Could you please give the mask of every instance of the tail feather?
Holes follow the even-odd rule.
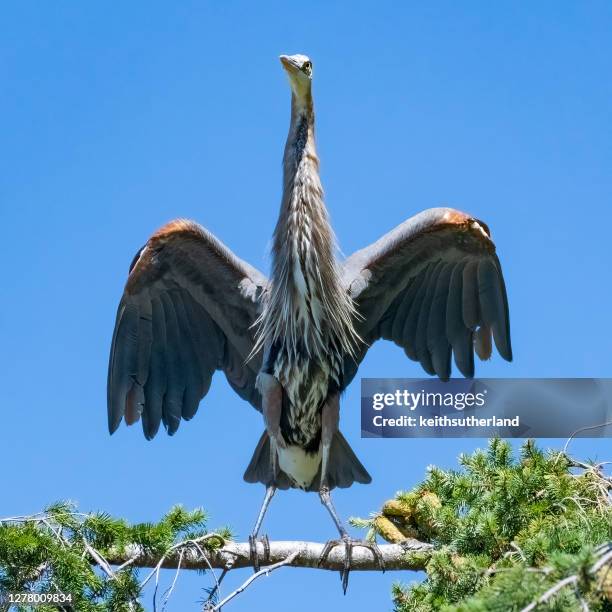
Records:
[[[267,485],[270,468],[270,442],[268,434],[264,431],[254,451],[250,462],[245,472],[243,477],[246,482],[253,483],[262,482]]]
[[[339,430],[334,435],[330,451],[330,455],[328,469],[328,482],[330,489],[336,488],[346,488],[351,486],[355,482],[366,484],[371,482],[371,477]]]
[[[270,454],[271,450],[270,440],[268,433],[264,431],[254,451],[250,462],[244,474],[243,479],[249,483],[261,483],[267,486],[272,484],[276,484],[277,488],[284,490],[290,488],[291,485],[288,477],[280,470],[274,479]]]
[[[338,431],[334,435],[331,446],[327,477],[329,489],[350,487],[354,482],[365,484],[371,483],[371,477],[355,454],[342,434]],[[255,449],[251,460],[244,474],[244,481],[251,483],[259,482],[267,486],[275,483],[279,489],[297,488],[283,471],[279,469],[278,473],[274,479],[270,455],[271,449],[269,435],[264,431]],[[308,488],[309,491],[318,491],[320,487],[321,475],[319,467],[319,471]]]

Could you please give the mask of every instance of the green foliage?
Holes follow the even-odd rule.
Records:
[[[532,442],[525,443],[516,458],[508,442],[492,439],[487,450],[459,457],[459,470],[443,470],[431,466],[424,481],[411,491],[399,493],[369,519],[352,519],[353,525],[368,530],[368,538],[382,537],[394,543],[413,537],[434,544],[434,550],[409,554],[420,555],[428,577],[423,582],[407,586],[398,584],[393,587],[395,612],[518,612],[565,579],[573,580],[537,607],[538,612],[585,610],[612,612],[612,544],[600,545],[612,542],[612,479],[604,475],[600,467],[577,462],[560,452],[543,452]],[[228,529],[207,533],[207,517],[202,510],[187,511],[179,506],[173,508],[157,523],[130,524],[105,513],[81,514],[71,503],[59,502],[32,516],[0,520],[0,595],[7,592],[70,593],[77,598],[72,608],[80,611],[144,611],[141,601],[144,582],[137,569],[128,564],[110,568],[105,559],[121,563],[138,551],[147,558],[146,565],[154,565],[166,555],[187,549],[195,539],[201,548],[216,549],[232,537]],[[606,555],[610,556],[606,565],[595,567]],[[41,606],[36,609],[42,612],[58,609]],[[7,609],[0,597],[0,611]]]
[[[584,465],[577,474],[569,458],[561,453],[540,451],[531,440],[526,442],[515,460],[509,443],[495,438],[489,444],[488,450],[461,456],[459,460],[462,469],[445,471],[431,466],[425,480],[412,491],[399,493],[395,499],[387,503],[380,514],[361,524],[385,536],[378,526],[389,520],[401,530],[413,529],[417,538],[434,543],[436,550],[426,567],[427,577],[422,583],[410,586],[394,585],[393,592],[396,612],[425,612],[440,610],[444,612],[519,611],[567,576],[578,575],[578,589],[568,585],[537,610],[584,610],[583,601],[591,610],[612,611],[612,605],[602,587],[602,574],[594,575],[590,570],[597,557],[596,546],[612,540],[612,507],[610,503],[611,482],[597,468]]]
[[[71,593],[76,599],[72,604],[74,609],[84,612],[113,610],[117,612],[145,610],[139,600],[142,588],[137,570],[129,566],[118,570],[114,568],[110,577],[104,569],[100,559],[121,557],[128,546],[138,546],[147,553],[160,556],[178,543],[206,535],[206,514],[200,509],[189,511],[176,505],[157,523],[144,523],[131,525],[122,519],[116,519],[104,513],[80,514],[71,503],[59,502],[47,507],[43,513],[27,517],[18,517],[0,521],[0,593],[20,592],[41,593]],[[211,538],[201,542],[199,546],[211,548],[220,546],[223,538],[229,539],[232,535],[225,529],[219,538]],[[41,612],[58,609],[50,606],[38,606]],[[23,607],[10,609],[27,610]]]

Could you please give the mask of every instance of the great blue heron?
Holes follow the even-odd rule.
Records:
[[[339,263],[319,176],[319,161],[315,150],[311,60],[303,55],[279,56],[291,86],[291,121],[284,154],[283,191],[279,218],[274,232],[271,280],[237,257],[208,231],[191,221],[175,220],[156,232],[134,258],[118,310],[111,349],[108,383],[108,415],[110,432],[115,432],[123,417],[128,425],[141,419],[145,438],[154,438],[162,421],[169,435],[176,433],[180,421],[193,418],[216,370],[222,370],[235,391],[263,414],[265,428],[243,478],[248,482],[261,482],[267,487],[264,501],[250,539],[253,551],[265,512],[276,489],[296,488],[318,492],[341,536],[324,547],[324,558],[336,543],[346,546],[343,586],[346,590],[352,541],[332,505],[330,490],[357,482],[369,483],[371,478],[338,429],[339,396],[353,378],[369,346],[379,338],[392,340],[429,373],[447,380],[451,371],[451,353],[460,372],[467,377],[474,376],[474,349],[482,360],[491,357],[491,334],[502,358],[511,360],[508,306],[502,272],[487,226],[466,214],[447,208],[434,208],[409,219],[371,245]]]

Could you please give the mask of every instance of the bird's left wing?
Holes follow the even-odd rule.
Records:
[[[450,377],[452,352],[458,369],[468,378],[474,375],[474,348],[481,359],[489,359],[492,350],[491,333],[501,356],[509,362],[512,358],[507,297],[501,267],[486,225],[460,212],[445,207],[425,211],[406,221],[368,247],[353,254],[344,264],[344,281],[356,305],[359,316],[355,327],[365,343],[357,359],[347,358],[345,366],[345,386],[352,378],[369,345],[380,338],[391,340],[403,348],[410,359],[418,361],[428,373],[446,379]]]
[[[179,220],[170,223],[154,234],[134,259],[118,310],[113,337],[108,371],[108,422],[111,433],[117,429],[123,417],[129,425],[142,417],[143,430],[148,440],[156,434],[162,420],[169,434],[175,433],[181,420],[193,417],[203,396],[207,393],[215,370],[223,370],[230,384],[239,395],[260,410],[261,398],[254,385],[261,360],[260,354],[248,359],[254,344],[254,325],[260,310],[260,298],[267,281],[262,274],[237,257],[210,233],[193,222]]]

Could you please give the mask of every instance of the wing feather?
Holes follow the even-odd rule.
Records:
[[[138,354],[137,334],[138,322],[138,309],[133,305],[122,301],[118,309],[117,322],[113,336],[113,344],[117,346],[118,350],[113,352],[111,362],[112,370],[115,374],[112,381],[113,385],[109,387],[109,401],[118,408],[109,417],[109,422],[116,426],[118,425],[125,409],[127,394],[131,388],[133,379],[136,375]]]
[[[404,335],[403,332],[405,325],[405,321],[413,302],[414,296],[418,289],[415,282],[411,284],[413,285],[404,292],[398,295],[398,305],[394,312],[394,317],[390,335],[391,338],[400,338]]]
[[[431,375],[435,374],[427,342],[428,321],[437,281],[443,266],[442,262],[438,261],[434,266],[428,279],[427,288],[423,301],[420,307],[416,332],[416,340],[415,344],[417,357],[425,371]]]
[[[138,331],[138,353],[137,380],[141,388],[146,383],[149,372],[149,366],[153,336],[152,313],[152,305],[150,301],[146,299],[139,310]]]
[[[463,282],[463,275],[465,264],[465,259],[455,265],[450,279],[446,312],[446,334],[452,348],[456,365],[462,374],[469,378],[474,377],[473,340],[473,332],[466,327],[463,318],[462,304]]]
[[[145,404],[142,414],[142,421],[143,431],[147,439],[152,439],[158,431],[162,415],[162,407],[167,385],[166,374],[167,370],[165,361],[166,341],[166,324],[163,306],[159,298],[154,298],[152,302],[152,326],[153,334],[148,377],[144,388]],[[112,404],[110,410],[118,411],[121,407]]]
[[[506,358],[511,355],[508,328],[506,322],[507,303],[504,290],[501,285],[499,269],[492,260],[488,259],[480,262],[478,268],[478,275],[479,297],[483,324],[491,328],[496,347],[500,354]]]
[[[118,309],[109,362],[108,391],[109,431],[114,432],[124,418],[129,425],[141,418],[145,437],[154,438],[162,422],[170,435],[176,432],[182,419],[189,420],[194,416],[201,400],[208,392],[215,370],[223,370],[231,386],[257,409],[261,409],[261,398],[255,386],[255,378],[261,362],[261,353],[246,361],[254,345],[253,326],[261,310],[260,299],[268,281],[259,272],[238,258],[206,230],[191,222],[179,220],[169,224],[154,234],[133,260],[125,290]]]
[[[166,378],[167,384],[162,407],[162,421],[169,435],[173,435],[179,427],[182,410],[182,403],[185,387],[185,366],[182,354],[183,348],[179,334],[178,323],[173,303],[168,292],[160,294],[160,299],[164,312],[166,327],[166,343],[165,350]]]
[[[479,292],[477,272],[478,268],[478,261],[474,260],[468,262],[464,268],[463,275],[463,292],[462,296],[463,308],[463,317],[465,325],[468,329],[475,330],[478,326],[480,320],[479,303]]]
[[[446,334],[446,309],[448,298],[450,278],[455,266],[453,263],[445,263],[441,269],[437,281],[435,290],[430,309],[427,327],[427,345],[431,358],[433,368],[437,376],[445,380],[449,378],[450,372],[451,347]]]
[[[402,334],[394,335],[392,339],[400,338],[407,356],[414,361],[418,361],[418,356],[416,350],[416,340],[417,326],[421,307],[427,291],[430,267],[426,266],[421,273],[417,284],[418,288],[414,295],[411,305],[402,327]],[[397,317],[401,322],[403,318]]]
[[[482,360],[487,360],[491,358],[492,352],[491,333],[491,329],[485,325],[481,325],[474,333],[474,347],[478,356]]]
[[[185,380],[181,411],[181,417],[186,420],[191,419],[197,410],[202,394],[202,365],[194,341],[194,337],[189,328],[189,321],[184,304],[181,290],[169,292],[177,319],[180,345],[182,349],[182,363]]]
[[[349,257],[344,264],[344,277],[347,288],[355,302],[359,316],[355,324],[357,332],[370,344],[380,338],[388,339],[403,347],[408,357],[421,363],[426,372],[446,380],[451,375],[451,354],[460,373],[467,377],[474,376],[474,348],[482,359],[491,356],[491,332],[499,354],[509,362],[512,358],[507,295],[500,265],[486,225],[461,212],[446,207],[425,211],[408,220],[371,245]],[[347,358],[345,387],[358,367]],[[367,347],[358,356],[365,355]]]

